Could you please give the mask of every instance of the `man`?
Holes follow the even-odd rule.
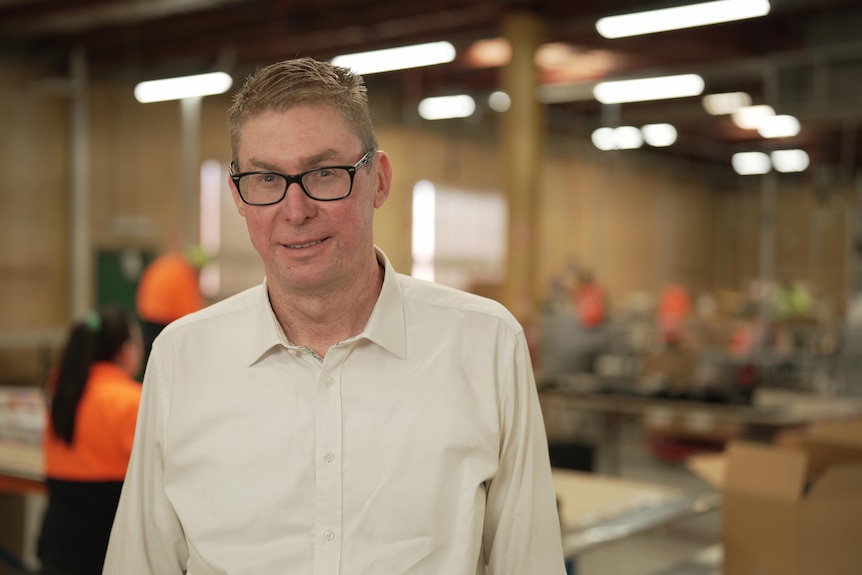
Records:
[[[543,426],[523,330],[496,302],[397,274],[373,242],[372,216],[388,197],[393,172],[387,154],[378,150],[361,78],[347,70],[308,58],[266,66],[250,77],[236,96],[229,115],[233,160],[230,179],[235,202],[267,271],[264,283],[171,324],[155,344],[146,375],[135,445],[104,569],[105,574],[155,574],[474,575],[564,574],[559,524]]]

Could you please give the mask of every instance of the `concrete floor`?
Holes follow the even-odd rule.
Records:
[[[720,512],[716,510],[697,517],[676,523],[644,534],[638,535],[585,552],[577,561],[575,573],[579,575],[720,575],[719,569],[692,564],[678,570],[672,568],[711,545],[714,554],[718,549],[715,544],[720,540]],[[699,494],[712,492],[713,488],[686,468],[683,464],[663,462],[648,453],[644,445],[641,427],[633,422],[625,424],[623,431],[619,475],[624,478],[655,483],[679,488],[691,493]],[[602,473],[602,457],[598,456],[597,472]]]

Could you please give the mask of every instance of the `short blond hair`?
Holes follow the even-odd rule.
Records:
[[[368,107],[367,90],[362,77],[349,69],[326,62],[305,57],[275,63],[259,69],[247,78],[244,84],[233,98],[233,103],[228,112],[228,122],[233,160],[237,161],[239,143],[243,125],[246,120],[267,111],[285,111],[298,105],[330,106],[338,110],[362,142],[364,151],[376,150],[378,145]]]

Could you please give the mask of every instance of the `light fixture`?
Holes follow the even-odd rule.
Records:
[[[489,39],[481,39],[472,43],[463,55],[465,60],[475,67],[479,68],[498,67],[502,67],[508,64],[511,59],[512,50],[510,41],[505,38],[498,37]]]
[[[708,2],[600,18],[596,24],[596,29],[603,37],[612,39],[701,26],[765,16],[770,10],[769,0],[717,0]]]
[[[497,112],[505,112],[511,107],[511,98],[505,91],[493,91],[488,98],[488,104],[491,109]]]
[[[220,94],[226,92],[232,86],[232,79],[229,74],[222,72],[211,73],[140,82],[134,89],[134,96],[139,103],[147,103]]]
[[[667,123],[646,124],[639,129],[632,126],[621,126],[616,128],[604,127],[596,129],[592,134],[591,139],[594,145],[599,149],[604,151],[613,150],[636,149],[642,147],[645,142],[654,147],[664,147],[672,145],[677,140],[677,129],[672,125]]]
[[[633,126],[621,126],[616,128],[604,127],[596,129],[593,133],[591,137],[593,144],[599,149],[604,151],[615,150],[636,149],[642,147],[644,140],[640,130]]]
[[[808,155],[804,150],[798,149],[790,149],[786,150],[778,150],[771,153],[772,162],[776,170],[783,173],[804,171],[809,165],[810,159]]]
[[[676,128],[672,125],[668,123],[657,123],[645,125],[641,127],[641,132],[646,143],[651,146],[656,147],[666,147],[671,145],[676,142],[678,134]]]
[[[756,175],[765,174],[769,172],[771,168],[771,164],[769,156],[762,152],[742,152],[733,154],[732,159],[732,166],[738,175]]]
[[[745,92],[731,92],[729,93],[723,93],[709,94],[703,97],[703,108],[711,115],[722,115],[731,114],[740,108],[746,107],[751,105],[751,96]]]
[[[615,135],[616,144],[618,149],[636,149],[643,146],[643,137],[639,129],[633,126],[622,126],[615,129]]]
[[[423,119],[430,120],[434,120],[469,117],[475,110],[475,101],[470,95],[453,95],[451,96],[431,97],[421,100],[418,107],[418,112]]]
[[[603,151],[608,151],[616,148],[614,129],[609,127],[601,127],[592,132],[591,139],[594,145],[599,149]]]
[[[798,135],[801,128],[799,120],[795,117],[791,115],[775,115],[762,118],[756,127],[759,134],[765,138],[779,138],[792,137]]]
[[[680,75],[601,82],[594,87],[593,93],[597,100],[604,104],[611,104],[666,99],[694,96],[701,94],[704,88],[704,80],[698,74],[682,74]]]
[[[332,60],[332,64],[349,68],[358,74],[370,74],[402,69],[427,66],[451,62],[455,59],[456,53],[454,46],[450,43],[445,41],[434,42],[337,56]]]
[[[732,120],[739,128],[752,130],[757,128],[765,117],[775,116],[775,111],[771,106],[765,105],[756,105],[754,106],[748,106],[738,109],[732,113]]]

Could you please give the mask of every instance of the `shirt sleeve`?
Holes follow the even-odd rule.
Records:
[[[153,355],[146,373],[131,456],[111,534],[102,575],[121,575],[131,573],[138,575],[178,575],[185,573],[188,551],[181,525],[165,492],[164,482],[165,429],[169,407],[169,397],[157,351]]]
[[[524,332],[520,331],[516,336],[514,348],[507,365],[502,365],[498,387],[502,436],[498,472],[489,485],[486,507],[483,545],[487,567],[487,575],[521,575],[527,573],[539,575],[564,575],[566,571],[562,545],[562,535],[550,465],[546,434]]]

